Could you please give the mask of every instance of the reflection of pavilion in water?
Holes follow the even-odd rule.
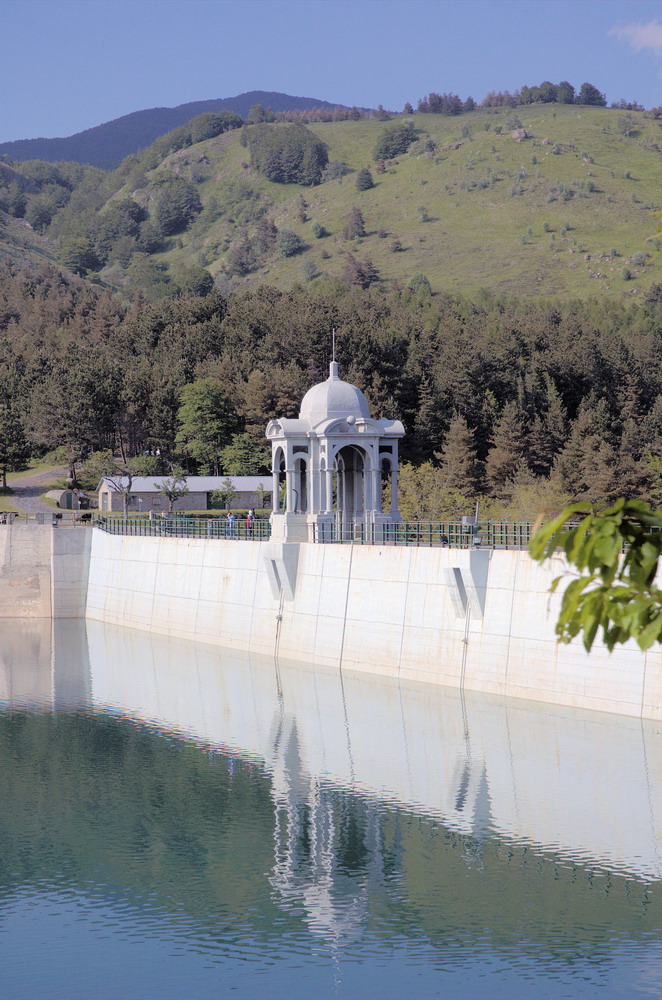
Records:
[[[368,905],[370,870],[382,868],[378,813],[376,809],[366,809],[355,797],[334,795],[330,788],[307,774],[301,757],[296,721],[292,716],[282,715],[276,720],[271,764],[275,813],[274,836],[274,867],[269,879],[281,902],[291,909],[303,909],[306,921],[313,932],[337,943],[358,936],[365,924]]]
[[[273,497],[272,534],[274,538],[295,541],[308,539],[310,530],[317,540],[351,536],[354,531],[379,539],[384,525],[400,520],[397,501],[398,440],[405,433],[400,420],[372,419],[365,396],[358,388],[339,379],[337,362],[332,361],[327,381],[313,387],[306,393],[297,419],[281,418],[270,421],[265,433],[272,443]],[[281,484],[285,487],[284,505],[279,502]],[[388,510],[384,510],[384,499],[388,495]]]
[[[274,840],[274,868],[269,880],[283,903],[292,909],[303,910],[311,930],[336,943],[356,937],[365,925],[368,913],[369,886],[380,882],[391,862],[385,858],[381,825],[382,811],[376,803],[358,796],[339,794],[339,788],[308,774],[301,749],[296,719],[290,714],[281,712],[274,720],[270,765],[275,811]],[[464,861],[470,866],[480,857],[482,840],[491,827],[489,792],[484,761],[472,760],[468,732],[465,726],[466,755],[458,756],[451,781],[447,820],[459,832],[469,836],[465,844]]]

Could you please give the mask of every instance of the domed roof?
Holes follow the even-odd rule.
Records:
[[[327,380],[314,386],[307,392],[302,401],[299,417],[308,421],[312,428],[327,419],[348,417],[370,419],[370,413],[366,399],[360,389],[340,379],[338,375],[338,364],[334,360],[330,364],[330,374]]]

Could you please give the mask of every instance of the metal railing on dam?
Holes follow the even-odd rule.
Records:
[[[269,540],[271,533],[271,525],[267,519],[256,519],[249,525],[244,517],[229,521],[225,518],[204,518],[171,516],[150,520],[144,517],[110,517],[99,514],[94,520],[94,525],[107,533],[117,535],[240,540]]]
[[[527,548],[533,528],[531,523],[487,522],[469,526],[458,523],[418,522],[402,522],[373,525],[360,522],[339,522],[335,523],[311,525],[309,538],[311,542],[326,544],[344,544],[468,548],[492,548],[523,549]],[[250,526],[242,517],[230,522],[226,518],[168,517],[150,520],[144,517],[112,517],[97,515],[94,519],[95,526],[110,534],[121,535],[232,540],[265,541],[271,537],[271,525],[267,519],[255,519]]]
[[[442,546],[454,548],[475,548],[480,547],[518,549],[527,549],[534,525],[530,523],[487,522],[470,525],[459,523],[445,523],[416,521],[366,525],[360,522],[343,522],[331,524],[320,524],[312,526],[312,541],[323,543],[349,543],[371,545],[422,546]]]

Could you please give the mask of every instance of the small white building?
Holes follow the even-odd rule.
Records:
[[[399,420],[372,419],[365,397],[360,389],[339,379],[337,362],[331,361],[328,379],[310,389],[303,398],[298,419],[280,418],[269,421],[265,434],[272,444],[272,494],[275,498],[272,516],[272,538],[283,541],[328,540],[335,538],[363,537],[379,540],[383,534],[383,525],[400,520],[397,502],[398,442],[405,432]],[[280,505],[280,483],[285,480],[285,504]],[[382,509],[386,486],[390,495],[388,509]]]
[[[225,489],[228,479],[236,493],[228,505],[231,509],[238,509],[271,507],[271,484],[268,476],[187,476],[186,481],[189,492],[174,502],[173,511],[203,511],[209,509],[209,498],[211,492]],[[133,513],[156,511],[169,511],[169,500],[158,488],[172,476],[137,476],[132,479],[128,510]],[[103,477],[98,486],[98,507],[101,512],[123,511],[123,491],[128,484],[128,477]]]

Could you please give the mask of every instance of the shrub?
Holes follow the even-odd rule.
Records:
[[[639,267],[644,267],[649,256],[644,252],[639,252],[634,253],[631,258],[631,262],[634,266]]]
[[[249,137],[252,166],[270,180],[279,183],[297,183],[305,185],[319,184],[328,161],[326,146],[311,132],[302,125],[293,125],[283,128],[266,125],[262,125],[250,130]]]
[[[171,176],[160,185],[154,204],[154,218],[164,236],[171,235],[182,231],[202,209],[200,198],[196,189],[191,183],[179,177]]]
[[[357,173],[356,180],[356,187],[358,191],[362,191],[370,189],[375,186],[372,175],[368,168],[363,168]]]
[[[312,222],[312,231],[313,235],[316,239],[320,239],[326,236],[327,232],[324,226],[323,226],[317,221]]]
[[[224,111],[219,113],[205,113],[193,119],[189,124],[193,143],[200,142],[214,137],[228,130],[242,127],[242,119],[232,111]]]
[[[623,280],[628,281],[632,279],[633,277],[632,273],[630,269],[626,267],[624,267],[621,272],[621,277],[622,275]]]
[[[341,177],[349,173],[349,167],[342,161],[331,161],[327,163],[322,172],[321,179],[321,183],[325,183]]]
[[[431,285],[427,276],[419,272],[418,272],[413,275],[409,285],[412,292],[422,291],[430,296],[432,293]]]
[[[302,271],[304,279],[308,282],[313,280],[319,273],[315,264],[311,259],[307,259],[303,262]]]
[[[291,230],[283,229],[278,232],[275,242],[275,247],[282,257],[290,257],[299,253],[305,249],[306,245],[303,239]]]
[[[394,123],[386,127],[382,133],[375,147],[374,154],[374,159],[390,159],[406,152],[412,143],[416,141],[416,134],[413,122],[404,123]]]

